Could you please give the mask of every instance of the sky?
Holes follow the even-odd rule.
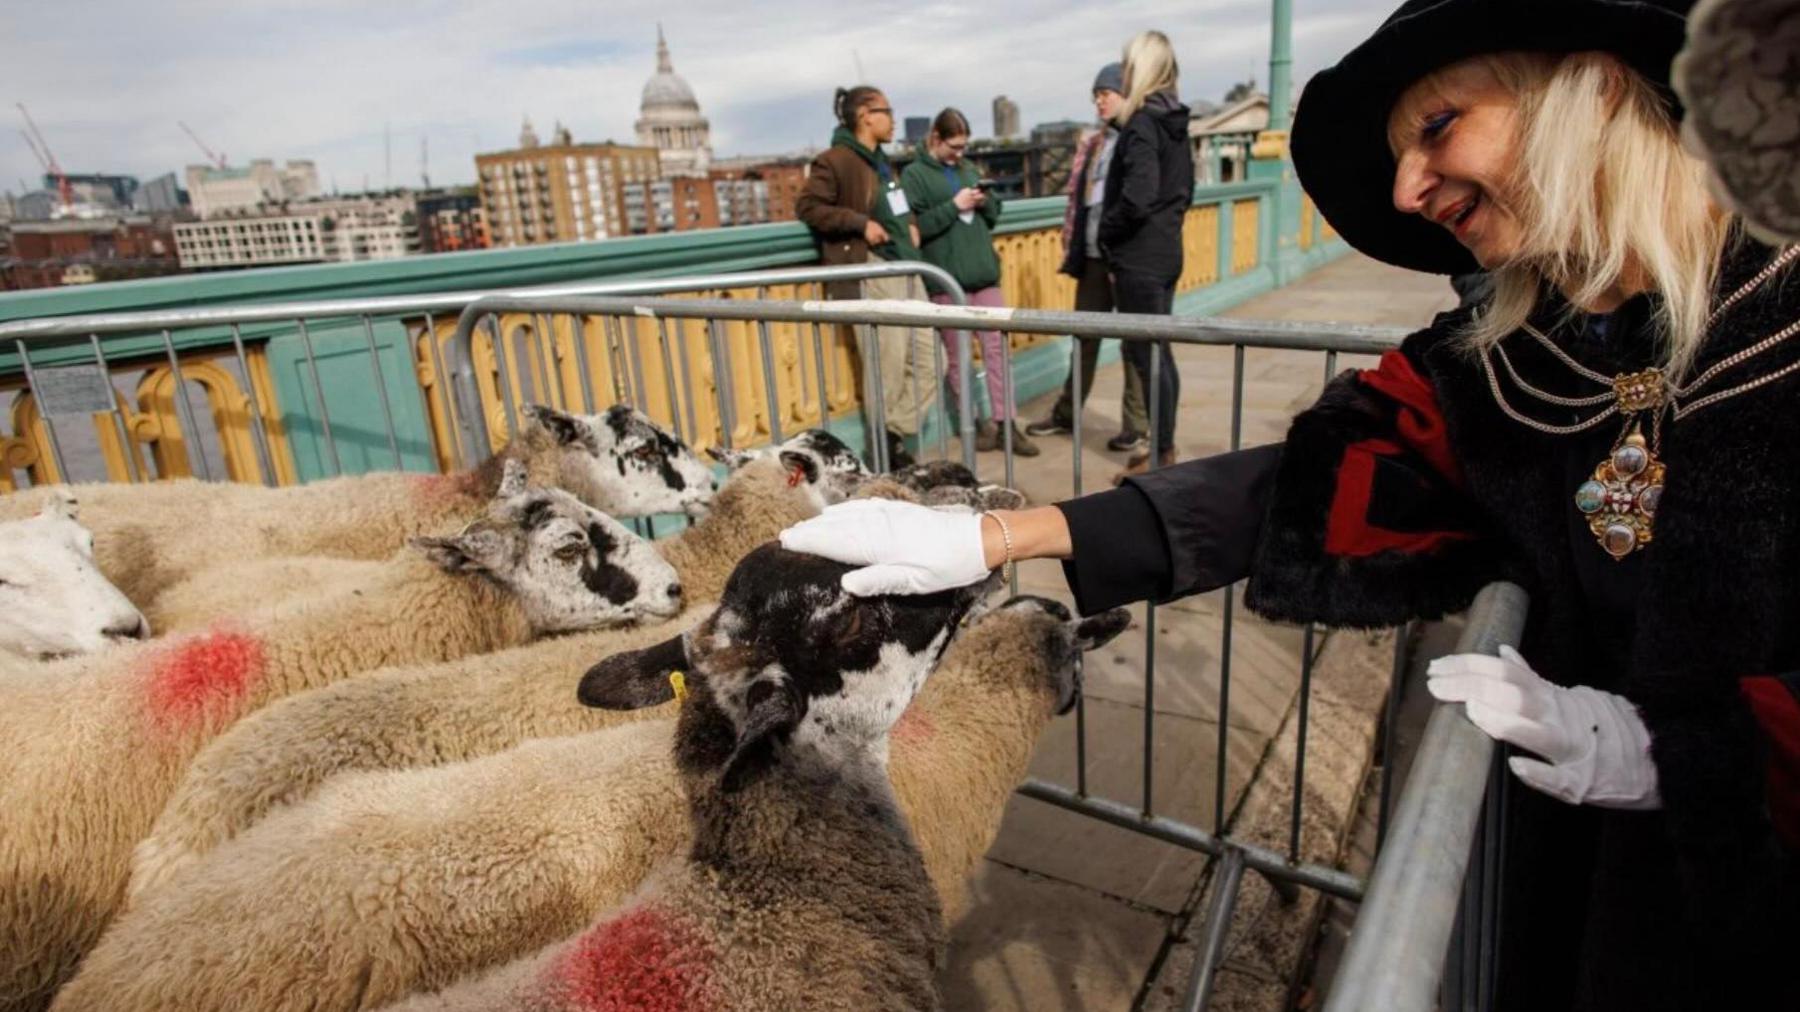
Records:
[[[658,18],[670,43],[675,70],[691,85],[709,121],[715,156],[785,152],[828,141],[833,88],[865,81],[882,86],[899,116],[929,116],[947,104],[966,111],[979,136],[991,132],[991,99],[1005,93],[1020,105],[1022,124],[1092,117],[1088,94],[1093,75],[1140,28],[1161,28],[1176,46],[1184,98],[1217,101],[1232,83],[1252,77],[1267,87],[1269,0],[929,3],[887,5],[706,0],[660,4],[586,0],[417,0],[383,4],[355,0],[72,0],[0,5],[0,94],[11,129],[0,133],[0,191],[37,188],[42,171],[19,131],[24,124],[13,102],[25,102],[65,172],[129,173],[147,179],[205,160],[177,123],[185,122],[236,166],[256,157],[315,160],[324,187],[344,191],[420,184],[423,140],[433,184],[471,183],[476,152],[513,148],[526,114],[544,139],[559,120],[581,141],[632,141],[642,87],[654,70]],[[1294,0],[1295,88],[1369,34],[1398,0]]]

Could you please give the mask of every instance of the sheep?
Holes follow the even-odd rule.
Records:
[[[638,887],[655,863],[685,847],[690,837],[671,754],[675,721],[663,718],[584,735],[532,741],[507,752],[448,767],[338,777],[311,799],[273,815],[143,900],[118,921],[59,1000],[58,1011],[124,1006],[140,1009],[362,1009],[512,959],[570,934]],[[953,644],[900,723],[893,738],[893,779],[937,893],[952,916],[964,907],[964,879],[995,837],[1005,805],[1058,698],[1050,678],[1029,676],[1053,640],[1041,614],[1067,614],[1046,604],[1038,609],[1004,608],[977,621]],[[645,663],[642,703],[671,697],[661,666],[685,650],[677,640],[634,655]],[[1113,612],[1088,627],[1087,636],[1106,638],[1124,626],[1124,612]]]
[[[8,683],[0,702],[0,748],[13,762],[0,791],[0,999],[7,1008],[38,1008],[70,973],[123,896],[132,846],[148,831],[194,754],[235,720],[275,699],[385,665],[444,660],[524,642],[532,636],[672,615],[680,600],[673,569],[623,526],[560,490],[528,488],[522,465],[510,464],[487,516],[453,535],[414,539],[414,552],[397,558],[379,582],[257,614],[243,623],[100,655],[50,685]]]
[[[577,707],[567,689],[595,656],[644,645],[643,630],[606,630],[531,644],[500,653],[433,665],[389,669],[286,699],[247,718],[201,753],[135,855],[128,895],[133,902],[187,864],[265,815],[273,807],[305,796],[332,774],[347,770],[389,769],[462,760],[507,749],[527,739],[594,730],[640,716]],[[691,609],[716,600],[737,562],[753,548],[823,509],[818,470],[802,470],[798,484],[776,459],[752,459],[727,479],[706,519],[655,546],[675,570]]]
[[[348,585],[379,579],[388,562],[323,556],[278,556],[218,567],[188,577],[162,591],[144,610],[153,628],[167,634],[204,628],[226,617],[265,607],[292,608],[297,601],[329,597]],[[282,594],[278,601],[268,599],[271,588]]]
[[[713,458],[734,469],[756,459],[778,459],[792,472],[806,471],[820,487],[828,505],[845,500],[854,489],[872,476],[848,445],[825,428],[805,429],[776,446],[745,450],[730,450],[713,447],[706,450]]]
[[[942,1008],[935,982],[944,944],[943,922],[923,859],[887,775],[894,686],[875,672],[840,671],[830,647],[855,635],[838,632],[817,664],[814,644],[798,669],[762,643],[752,620],[737,635],[689,636],[679,663],[699,677],[676,730],[675,761],[687,795],[693,838],[686,857],[662,868],[622,907],[604,915],[577,936],[445,991],[393,1005],[398,1012],[697,1007],[742,1010],[913,1010]],[[1001,682],[1023,683],[1067,712],[1079,689],[1079,653],[1112,638],[1128,621],[1122,611],[1074,625],[1061,604],[1020,597],[1000,609],[1021,613],[1031,630],[1011,641]],[[653,663],[623,680],[649,675],[653,686],[664,663]],[[617,701],[633,706],[636,688],[625,688]],[[617,687],[595,691],[610,698]]]
[[[317,555],[380,560],[400,549],[408,537],[457,527],[481,514],[497,486],[506,461],[523,462],[533,485],[561,486],[595,507],[619,516],[659,512],[703,513],[712,492],[711,468],[641,413],[621,404],[593,417],[574,416],[536,405],[526,407],[523,431],[502,453],[474,469],[451,476],[385,472],[331,479],[297,487],[277,488],[186,479],[148,484],[93,483],[76,486],[87,522],[97,535],[99,568],[136,604],[149,606],[164,589],[194,574],[262,557]],[[35,489],[0,497],[0,520],[30,514],[53,492]]]
[[[151,629],[144,616],[94,565],[94,536],[78,521],[78,507],[74,497],[64,492],[49,497],[42,512],[28,519],[0,522],[0,655],[18,659],[47,659],[102,651],[122,641],[148,638]]]

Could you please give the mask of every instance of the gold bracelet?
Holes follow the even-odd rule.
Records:
[[[1003,540],[1004,556],[1001,568],[1004,575],[1008,569],[1014,565],[1013,550],[1013,541],[1009,526],[1003,518],[995,511],[983,512],[982,516],[993,518],[1001,531]]]

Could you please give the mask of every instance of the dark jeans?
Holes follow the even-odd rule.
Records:
[[[1156,411],[1154,443],[1158,451],[1173,450],[1175,422],[1179,404],[1180,380],[1168,341],[1125,341],[1122,349],[1125,359],[1134,366],[1146,385],[1146,400],[1153,400]],[[1124,313],[1167,315],[1172,312],[1175,284],[1173,279],[1166,281],[1129,271],[1117,271],[1114,277],[1113,292],[1117,311]],[[1160,356],[1155,393],[1149,391],[1153,355]]]
[[[1101,340],[1097,338],[1076,338],[1071,350],[1072,364],[1062,392],[1052,411],[1051,419],[1066,427],[1072,427],[1076,404],[1085,404],[1093,386]],[[1111,282],[1103,258],[1090,257],[1085,260],[1083,275],[1078,279],[1074,307],[1078,311],[1110,312],[1115,308]],[[1142,377],[1128,359],[1122,370],[1121,430],[1126,432],[1145,433],[1148,428]],[[1082,382],[1077,401],[1074,388],[1075,370],[1073,366],[1078,357]]]

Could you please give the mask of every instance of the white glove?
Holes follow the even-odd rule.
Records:
[[[1441,657],[1428,665],[1428,691],[1441,702],[1463,702],[1469,720],[1490,736],[1539,754],[1547,762],[1516,756],[1508,761],[1513,772],[1529,786],[1566,802],[1629,810],[1653,810],[1661,807],[1656,770],[1649,753],[1650,735],[1634,705],[1622,696],[1586,687],[1559,687],[1539,677],[1513,648],[1502,646],[1499,658],[1475,653]]]
[[[979,514],[963,511],[947,511],[895,500],[861,499],[829,506],[817,517],[802,522],[780,533],[782,547],[864,567],[845,574],[840,582],[847,592],[860,596],[888,594],[925,594],[972,584],[988,576]]]

